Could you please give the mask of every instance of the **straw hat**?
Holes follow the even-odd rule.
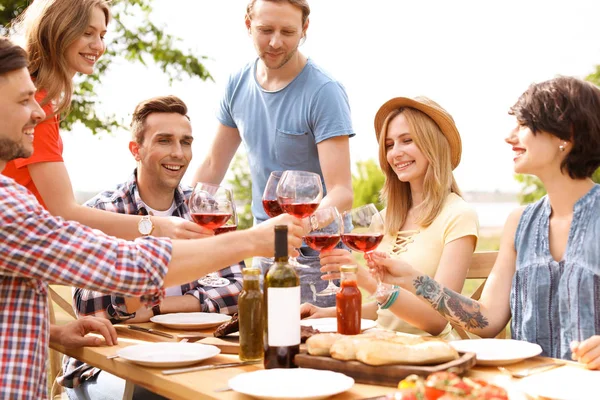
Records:
[[[438,126],[446,138],[450,146],[452,170],[456,168],[460,162],[462,149],[460,134],[457,129],[453,119],[450,114],[437,103],[423,96],[418,96],[413,99],[404,97],[397,97],[388,101],[381,106],[376,114],[374,121],[376,136],[378,140],[386,117],[393,111],[403,107],[408,107],[416,109],[428,115]]]

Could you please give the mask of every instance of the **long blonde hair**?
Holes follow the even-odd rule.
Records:
[[[54,102],[54,115],[61,115],[67,113],[70,107],[73,90],[72,76],[65,55],[67,48],[84,34],[89,25],[92,13],[95,7],[99,7],[103,11],[107,25],[110,18],[109,4],[110,0],[35,0],[12,24],[16,31],[24,35],[24,47],[28,54],[28,66],[29,72],[34,79],[38,90],[46,90],[46,95],[41,104],[45,105],[50,102]]]
[[[406,221],[409,211],[413,205],[412,200],[412,195],[409,183],[400,181],[387,160],[387,150],[385,144],[389,124],[393,119],[402,114],[406,118],[410,131],[412,140],[429,162],[424,178],[423,193],[423,202],[416,207],[416,222],[419,226],[428,227],[439,214],[449,193],[455,193],[461,197],[460,190],[453,176],[451,162],[451,155],[449,143],[437,124],[426,114],[413,108],[404,107],[391,112],[386,118],[379,136],[379,162],[386,179],[381,193],[381,197],[387,207],[385,221],[386,232],[390,234],[396,234],[402,227]]]

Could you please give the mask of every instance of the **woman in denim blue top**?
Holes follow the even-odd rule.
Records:
[[[513,147],[515,172],[535,175],[543,182],[548,194],[536,203],[516,210],[508,217],[501,241],[500,251],[480,300],[475,301],[444,287],[433,279],[420,273],[405,262],[376,257],[370,267],[385,273],[384,281],[399,285],[415,294],[449,320],[482,337],[493,337],[501,331],[512,317],[512,338],[540,344],[544,355],[565,359],[571,357],[591,369],[600,369],[600,245],[600,185],[595,184],[590,177],[600,165],[600,89],[586,82],[570,77],[559,77],[530,87],[510,110],[510,114],[515,116],[517,125],[505,141]]]

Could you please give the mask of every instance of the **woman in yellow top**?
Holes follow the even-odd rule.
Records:
[[[439,105],[426,97],[408,98],[399,97],[390,100],[381,106],[375,117],[375,129],[379,145],[379,163],[387,179],[381,194],[388,206],[383,212],[386,235],[377,250],[379,255],[404,260],[454,290],[461,292],[478,236],[478,219],[476,213],[462,198],[452,172],[461,160],[461,139],[452,117]],[[387,297],[374,302],[363,304],[362,318],[376,319],[380,327],[414,334],[439,336],[449,339],[454,337],[451,327],[445,319],[409,292],[401,289]],[[323,279],[336,278],[340,265],[355,263],[354,257],[348,250],[336,249],[321,253],[322,272],[327,272]],[[319,308],[309,304],[302,304],[302,314],[313,318],[335,316],[335,308]],[[375,293],[376,283],[365,268],[359,268],[358,284],[370,293]]]

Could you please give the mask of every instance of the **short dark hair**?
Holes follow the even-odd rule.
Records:
[[[28,66],[27,55],[24,49],[12,43],[8,38],[0,37],[0,76],[10,72],[24,68]]]
[[[144,140],[145,123],[149,115],[155,113],[176,113],[186,117],[189,121],[188,110],[186,104],[178,97],[170,95],[171,96],[162,96],[156,97],[143,101],[136,106],[132,117],[131,128],[132,138],[137,144],[141,145]]]
[[[576,78],[562,76],[540,83],[531,85],[510,109],[509,114],[514,115],[520,123],[526,126],[535,134],[541,131],[554,135],[562,140],[571,142],[572,148],[561,164],[561,170],[565,170],[572,179],[582,179],[590,177],[600,165],[600,88],[590,83]]]

